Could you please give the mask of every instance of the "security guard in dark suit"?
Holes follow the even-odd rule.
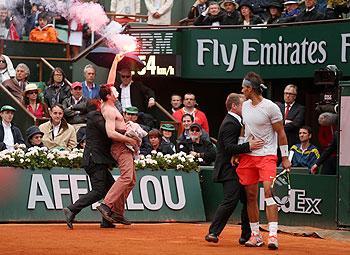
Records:
[[[239,183],[239,179],[236,172],[237,163],[233,162],[236,155],[243,153],[247,153],[252,150],[260,148],[264,145],[262,141],[252,140],[238,145],[242,127],[241,112],[242,108],[242,104],[245,99],[243,95],[232,93],[227,97],[226,106],[228,113],[220,126],[218,138],[216,158],[213,175],[213,181],[216,182],[222,183],[223,187],[224,198],[218,207],[209,229],[209,233],[205,236],[205,241],[217,243],[219,240],[219,236],[237,205],[239,200],[242,202],[243,206],[241,214],[242,228],[241,236],[239,240],[239,244],[244,244],[249,238],[251,234],[248,215],[247,211],[246,198],[244,187]]]

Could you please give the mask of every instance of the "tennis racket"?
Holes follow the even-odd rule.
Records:
[[[291,194],[291,189],[289,173],[289,169],[285,169],[275,177],[272,182],[271,187],[272,197],[277,204],[280,205],[285,205],[289,203],[289,199]]]

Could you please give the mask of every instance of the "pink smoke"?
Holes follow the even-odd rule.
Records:
[[[70,8],[69,18],[74,19],[83,24],[83,23],[87,23],[91,30],[95,32],[100,32],[109,21],[109,20],[103,9],[99,4],[91,2],[87,2],[83,3],[79,2],[74,2]]]

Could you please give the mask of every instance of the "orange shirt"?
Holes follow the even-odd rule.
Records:
[[[33,29],[30,33],[29,39],[30,41],[45,42],[58,42],[57,36],[57,32],[54,27],[50,24],[49,24],[42,28],[38,27],[37,27]]]

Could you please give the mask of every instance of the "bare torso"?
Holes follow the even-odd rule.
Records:
[[[126,124],[123,117],[116,107],[108,104],[103,103],[105,104],[102,104],[101,111],[102,114],[107,120],[106,115],[115,119],[115,130],[118,132],[125,132],[126,128]]]

